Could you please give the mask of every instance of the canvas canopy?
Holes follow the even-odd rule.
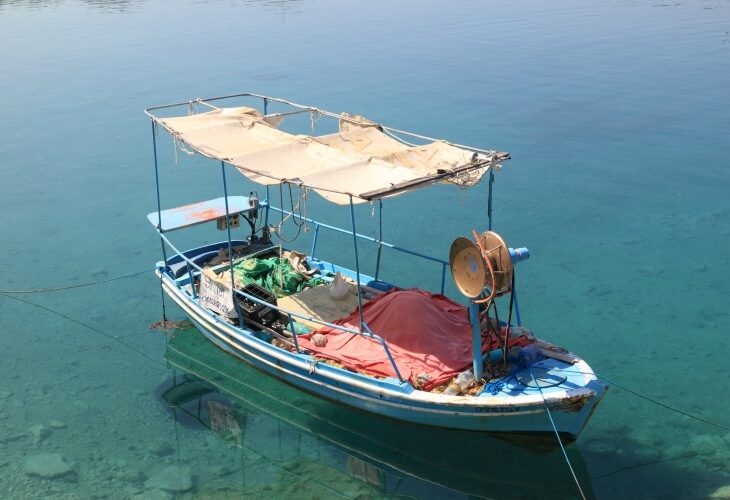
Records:
[[[479,181],[488,168],[495,166],[497,161],[507,158],[506,153],[488,152],[475,152],[440,140],[413,147],[389,136],[381,126],[358,116],[340,115],[339,133],[319,136],[295,135],[276,128],[279,116],[264,116],[256,109],[245,107],[215,109],[209,112],[176,117],[156,119],[175,139],[201,154],[227,162],[255,182],[266,185],[284,182],[293,182],[314,190],[327,199],[338,204],[357,203],[393,195],[438,181],[450,182],[463,186],[470,186]]]

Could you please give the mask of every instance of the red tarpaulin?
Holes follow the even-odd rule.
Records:
[[[385,340],[403,377],[427,390],[440,385],[472,365],[472,337],[467,308],[440,294],[433,294],[417,289],[407,290],[394,290],[381,295],[363,306],[363,319],[370,329]],[[335,360],[356,372],[389,377],[397,377],[381,343],[367,335],[356,335],[326,327],[314,332],[298,337],[300,346],[324,358]],[[354,329],[359,329],[359,316],[356,309],[348,316],[333,323]],[[315,332],[327,335],[328,343],[323,347],[317,347],[309,339]],[[527,338],[510,340],[510,346],[527,344]],[[482,335],[482,352],[487,352],[487,339]],[[492,336],[492,348],[498,347],[498,340]]]

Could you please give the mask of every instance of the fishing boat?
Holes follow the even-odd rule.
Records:
[[[385,126],[358,115],[335,113],[277,98],[247,93],[181,102],[146,109],[151,119],[158,209],[147,216],[160,236],[163,258],[155,267],[163,290],[210,341],[242,361],[301,390],[347,406],[400,421],[452,429],[517,434],[552,433],[571,441],[580,433],[607,389],[584,360],[563,348],[538,338],[522,324],[513,267],[530,256],[527,248],[510,248],[492,228],[492,194],[496,171],[511,157],[507,152],[465,146]],[[466,188],[488,181],[487,226],[445,243],[441,254],[433,256],[382,240],[382,216],[384,201],[442,182]],[[175,151],[204,157],[218,165],[224,196],[173,208],[162,208],[158,131],[168,132]],[[398,276],[383,275],[384,250],[401,253],[440,272],[441,285],[439,290],[400,287]],[[342,228],[310,216],[308,209],[312,192],[349,212],[351,227]],[[352,257],[337,262],[322,257],[318,242],[323,231],[333,231],[352,239]],[[206,223],[224,234],[192,249],[179,250],[169,234]],[[357,232],[356,205],[369,202],[379,224],[375,236]],[[286,224],[296,228],[296,236],[309,229],[310,247],[298,248],[296,238],[284,237]],[[244,187],[234,187],[228,172],[234,170],[248,178]],[[446,271],[451,273],[458,297],[446,297]],[[376,262],[372,271],[361,267],[366,252]]]

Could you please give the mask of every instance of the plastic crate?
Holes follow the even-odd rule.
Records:
[[[276,317],[276,310],[269,306],[255,302],[244,297],[239,296],[239,302],[243,315],[259,323],[263,323],[271,321]],[[269,304],[276,305],[277,303],[275,295],[266,289],[253,282],[242,289],[243,292]]]

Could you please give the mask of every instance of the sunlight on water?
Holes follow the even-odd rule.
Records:
[[[424,2],[244,1],[0,1],[0,179],[0,332],[4,355],[0,375],[0,496],[7,498],[138,498],[341,497],[356,498],[579,497],[562,455],[551,441],[508,442],[499,438],[433,430],[376,419],[311,398],[235,362],[186,328],[171,338],[147,327],[161,318],[159,285],[151,273],[64,292],[17,295],[4,292],[100,281],[153,268],[160,246],[144,216],[156,209],[150,125],[141,110],[152,105],[244,91],[261,92],[328,109],[358,113],[391,126],[512,153],[496,181],[495,226],[512,246],[529,246],[532,258],[519,266],[518,283],[524,320],[536,333],[581,355],[602,375],[665,404],[726,426],[722,429],[690,419],[613,386],[568,454],[585,491],[599,498],[645,497],[701,498],[730,491],[729,348],[730,244],[729,149],[730,111],[730,4],[725,0],[576,2]],[[452,238],[486,226],[485,183],[469,192],[439,186],[385,202],[385,240],[445,257]],[[175,166],[172,143],[161,142],[164,207],[221,196],[221,182],[211,164],[185,156]],[[418,272],[412,262],[390,256],[383,266],[403,284],[437,287],[440,271]],[[347,225],[347,214],[313,196],[310,209],[326,220]],[[358,210],[359,229],[372,235],[378,227],[368,205]],[[350,259],[348,241],[332,238],[327,252]],[[243,177],[233,187],[245,195],[252,187]],[[168,316],[177,321],[184,317],[168,303]]]

